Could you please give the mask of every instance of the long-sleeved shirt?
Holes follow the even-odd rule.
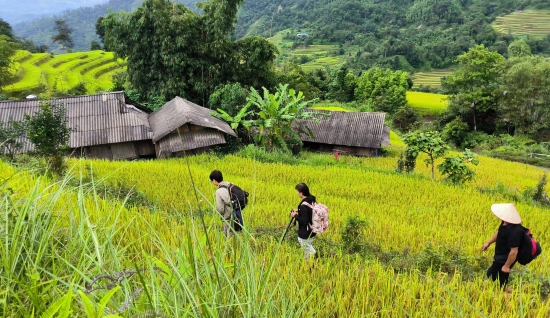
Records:
[[[229,191],[230,183],[223,181],[219,185],[219,187],[216,192],[216,206],[217,210],[220,214],[225,220],[230,220],[232,213],[233,208],[232,207]]]
[[[310,204],[310,205],[317,201],[316,200],[315,196],[310,195],[301,201],[298,207],[298,214],[294,217],[298,222],[299,227],[298,232],[298,237],[302,239],[306,239],[310,238],[315,237],[316,234],[311,231],[310,226],[312,222],[312,218],[313,210],[306,205],[301,203],[306,202]]]

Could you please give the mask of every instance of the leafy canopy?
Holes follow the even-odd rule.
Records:
[[[177,95],[199,103],[206,104],[210,95],[219,87],[229,82],[239,82],[244,86],[271,87],[273,82],[273,61],[278,49],[264,39],[258,37],[248,38],[236,41],[231,40],[238,9],[243,0],[213,0],[200,4],[203,13],[199,14],[178,3],[173,3],[167,0],[146,0],[137,11],[130,13],[110,13],[102,22],[105,28],[104,44],[123,58],[127,58],[128,78],[132,87],[140,92],[145,100],[160,96],[167,100]]]

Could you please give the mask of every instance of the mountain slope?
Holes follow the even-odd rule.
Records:
[[[31,40],[37,44],[45,44],[51,46],[51,38],[54,33],[55,18],[61,18],[65,20],[73,31],[72,36],[74,43],[74,50],[86,51],[90,49],[90,41],[99,39],[95,32],[95,23],[100,16],[104,16],[108,12],[114,12],[122,10],[127,11],[131,11],[137,8],[144,0],[110,0],[109,2],[96,5],[92,7],[83,7],[72,10],[68,10],[54,17],[45,17],[32,21],[15,24],[13,27],[15,34],[20,37]],[[192,8],[198,0],[176,0]],[[98,2],[101,0],[87,0],[85,2]]]

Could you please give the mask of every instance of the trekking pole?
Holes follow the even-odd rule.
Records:
[[[291,217],[290,220],[290,221],[283,235],[283,236],[280,241],[280,244],[282,244],[282,242],[283,242],[286,235],[293,221],[295,221],[295,219]]]

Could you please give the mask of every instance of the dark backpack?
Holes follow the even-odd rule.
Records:
[[[534,239],[530,230],[524,227],[524,237],[522,240],[521,246],[519,247],[518,252],[517,260],[520,264],[524,265],[528,264],[541,254],[542,249],[539,243]]]
[[[219,187],[228,189],[230,196],[232,206],[234,210],[241,210],[241,211],[245,208],[248,203],[248,199],[249,193],[243,190],[237,186],[231,183],[229,187],[225,186],[221,186]]]

